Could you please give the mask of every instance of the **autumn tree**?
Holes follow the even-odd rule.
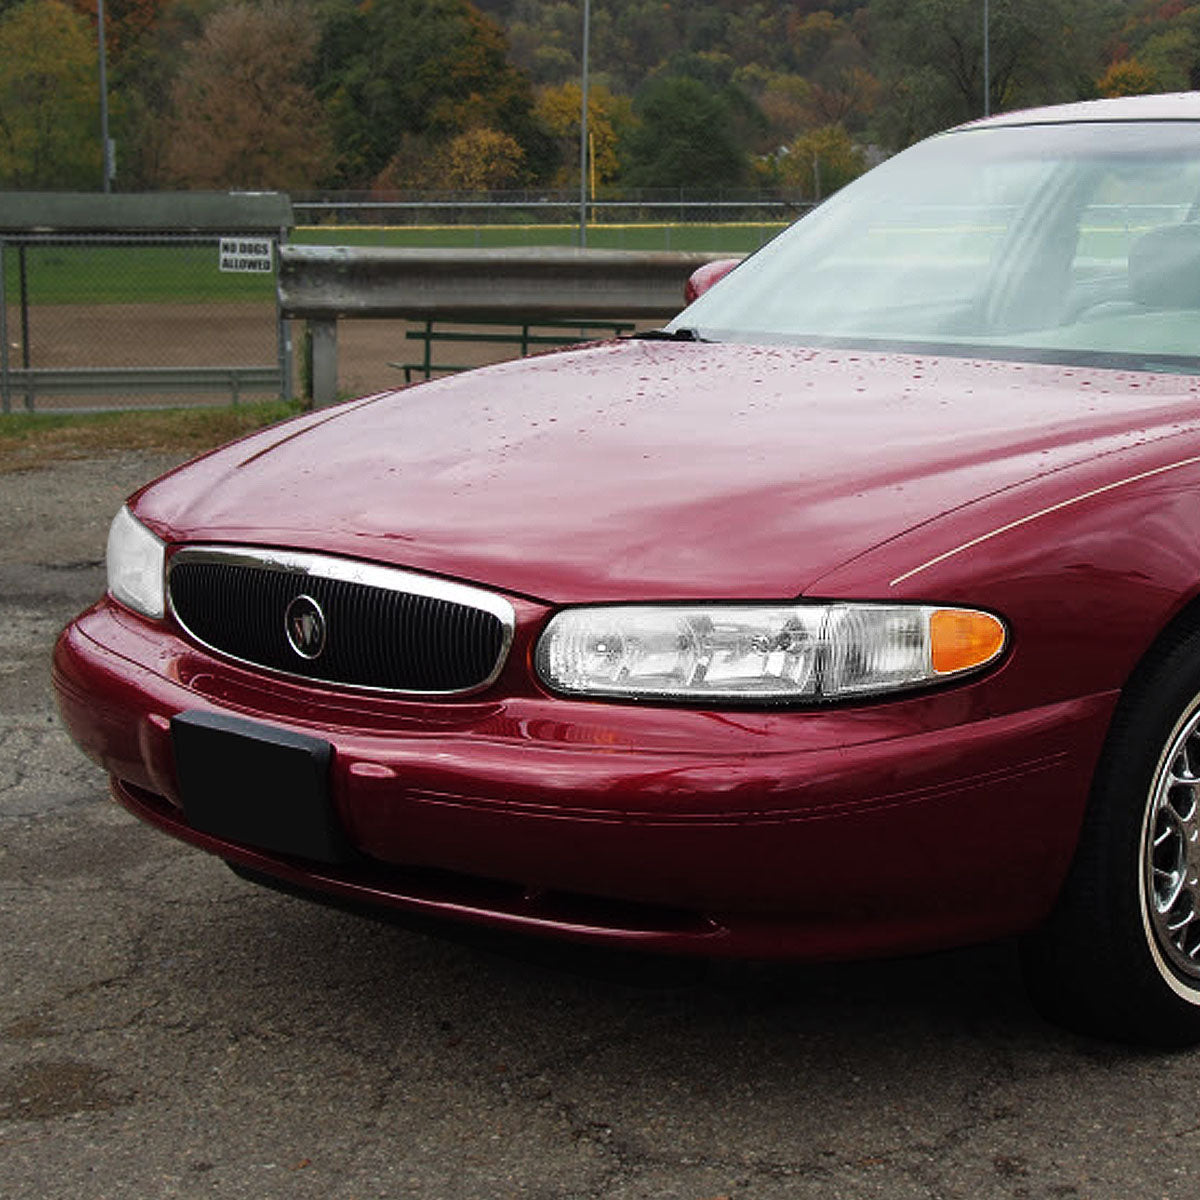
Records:
[[[166,168],[174,141],[173,99],[176,81],[187,64],[194,45],[201,41],[207,20],[229,0],[105,0],[106,25],[110,32],[109,51],[110,125],[116,145],[117,181],[122,190],[151,190],[175,185]],[[94,18],[96,0],[73,0],[88,9]],[[114,31],[114,12],[122,16]],[[126,1],[130,7],[119,10],[114,6]]]
[[[299,75],[315,48],[317,34],[306,9],[291,0],[269,0],[256,4],[239,1],[213,12],[199,41],[193,44],[173,90],[175,113],[165,167],[175,183],[191,187],[263,189],[308,187],[329,169],[329,141],[317,101]]]
[[[627,98],[615,96],[604,84],[589,88],[588,107],[588,127],[592,170],[598,184],[611,183],[618,175],[622,166],[619,151],[622,138],[632,129],[634,122],[631,103]],[[535,113],[551,135],[557,140],[561,165],[555,181],[559,186],[578,186],[580,157],[580,121],[582,110],[582,93],[580,83],[569,82],[558,86],[541,89]]]
[[[1097,90],[1101,96],[1110,98],[1124,96],[1150,94],[1161,90],[1153,72],[1137,60],[1127,58],[1111,64],[1097,83]]]
[[[0,182],[7,187],[25,189],[97,188],[101,185],[102,159],[100,147],[98,70],[94,41],[85,18],[58,0],[29,0],[6,11],[0,19]]]
[[[115,62],[119,61],[126,51],[146,37],[158,23],[169,0],[105,0],[106,32],[106,50]],[[94,29],[98,17],[98,0],[70,0],[71,7],[89,19]]]
[[[866,169],[865,157],[861,149],[855,145],[846,130],[838,125],[828,125],[805,133],[793,142],[779,159],[779,175],[782,182],[797,188],[809,198],[819,201],[850,182]]]
[[[512,135],[484,127],[473,127],[446,141],[437,141],[427,136],[404,134],[394,156],[372,182],[370,192],[379,196],[399,193],[449,191],[489,192],[517,187],[528,181],[524,150]]]
[[[490,128],[474,127],[454,136],[438,155],[438,165],[443,187],[456,190],[491,191],[514,187],[523,181],[525,155],[522,147],[511,135]]]
[[[1200,5],[1193,0],[1141,0],[1128,6],[1119,34],[1115,39],[1109,67],[1116,72],[1115,81],[1109,78],[1108,86],[1132,86],[1137,82],[1123,63],[1133,63],[1152,91],[1194,90],[1200,87]]]
[[[739,71],[738,80],[754,96],[767,124],[770,150],[774,150],[790,141],[811,124],[811,111],[812,85],[803,76],[787,73],[775,73],[763,70]]]
[[[882,92],[878,81],[865,68],[853,67],[825,77],[822,83],[799,75],[740,72],[738,77],[754,97],[767,124],[769,148],[772,152],[804,132],[834,125],[858,133],[863,132]]]
[[[789,25],[794,40],[793,47],[810,83],[808,123],[813,128],[836,126],[861,129],[865,120],[874,110],[880,89],[864,44],[851,21],[833,18],[828,12],[819,12]]]
[[[794,11],[787,22],[787,33],[793,58],[793,65],[797,71],[807,75],[815,71],[837,42],[845,36],[847,31],[845,24],[829,11],[823,9],[813,12]]]

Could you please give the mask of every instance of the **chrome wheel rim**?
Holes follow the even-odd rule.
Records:
[[[1180,726],[1163,757],[1152,790],[1143,837],[1143,866],[1144,904],[1158,947],[1172,967],[1191,981],[1200,980],[1200,710],[1194,709]]]

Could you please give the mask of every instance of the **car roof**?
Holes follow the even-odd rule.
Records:
[[[1200,91],[1185,92],[1102,99],[1009,112],[961,125],[957,129],[967,129],[1046,124],[1150,121],[1200,121]]]

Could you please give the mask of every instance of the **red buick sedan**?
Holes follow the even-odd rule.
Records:
[[[62,633],[53,667],[63,715],[77,743],[110,773],[116,798],[140,817],[263,882],[347,901],[560,938],[699,955],[827,959],[915,951],[1020,933],[1032,992],[1043,1011],[1079,1029],[1166,1045],[1200,1039],[1200,94],[1096,103],[1013,114],[936,136],[868,173],[708,289],[664,330],[615,343],[502,365],[307,415],[205,456],[136,493],[111,525],[107,595]]]

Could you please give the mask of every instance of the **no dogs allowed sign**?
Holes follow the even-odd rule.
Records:
[[[273,268],[272,243],[269,238],[221,238],[219,245],[220,271],[225,272],[271,272]]]

